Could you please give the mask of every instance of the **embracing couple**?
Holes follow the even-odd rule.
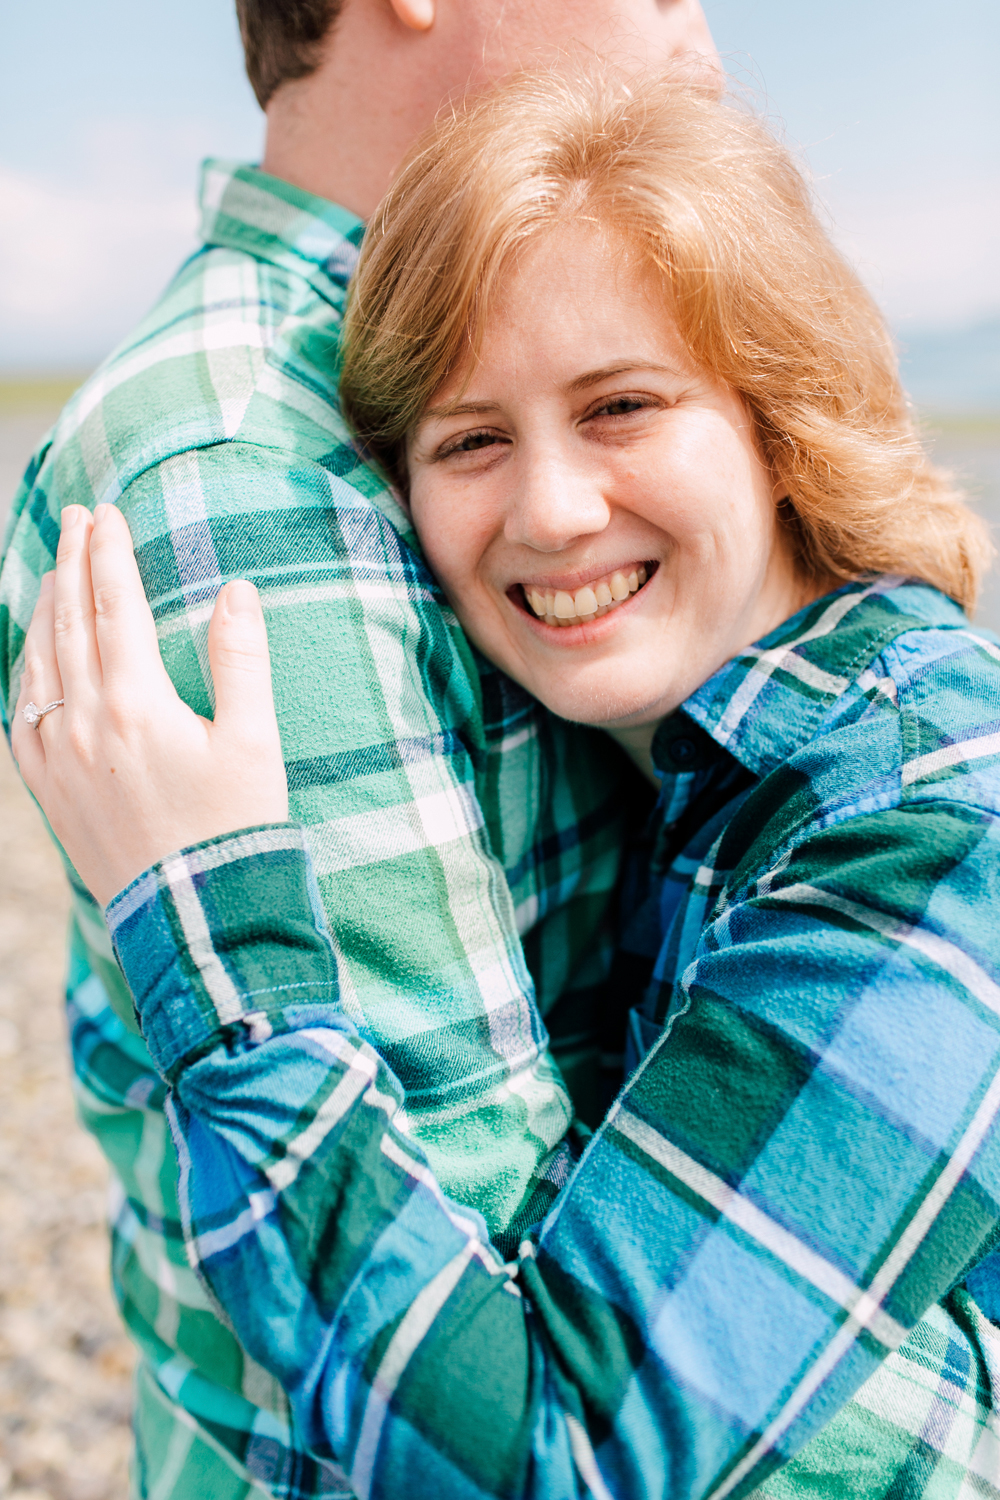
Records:
[[[206,166],[204,242],[139,330],[78,393],[25,476],[2,574],[6,714],[17,762],[68,856],[75,895],[68,1011],[81,1110],[121,1184],[113,1228],[114,1287],[138,1350],[134,1494],[153,1497],[631,1497],[1000,1495],[1000,1441],[990,1384],[1000,1373],[1000,923],[1000,646],[967,622],[987,550],[981,528],[920,449],[879,314],[823,233],[796,168],[758,119],[720,98],[705,20],[689,0],[554,0],[542,7],[426,0],[348,0],[345,6],[241,0],[249,72],[269,118],[264,168]]]

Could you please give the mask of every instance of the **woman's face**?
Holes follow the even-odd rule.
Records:
[[[586,223],[556,230],[528,245],[486,330],[479,362],[445,381],[411,437],[407,451],[412,515],[427,555],[469,636],[486,655],[563,718],[612,728],[654,724],[677,706],[725,660],[792,614],[809,597],[777,519],[773,479],[756,452],[749,416],[738,396],[696,365],[684,348],[654,279],[597,228]]]

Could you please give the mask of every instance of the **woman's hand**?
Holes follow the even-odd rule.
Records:
[[[75,867],[102,905],[146,868],[179,848],[249,825],[288,819],[287,786],[272,696],[266,629],[257,591],[249,582],[231,582],[219,592],[209,628],[208,649],[217,702],[214,723],[195,714],[178,696],[161,661],[154,624],[134,558],[127,522],[114,506],[104,504],[91,515],[80,505],[64,509],[55,572],[46,575],[25,643],[25,670],[12,731],[12,746],[22,774]],[[47,713],[35,730],[24,720],[23,710],[30,700],[41,707],[64,697],[66,704]]]

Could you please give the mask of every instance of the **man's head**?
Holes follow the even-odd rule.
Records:
[[[715,53],[699,0],[519,0],[236,0],[248,76],[263,109],[282,85],[311,75],[321,66],[328,41],[346,4],[357,7],[376,5],[393,14],[398,25],[412,31],[438,31],[461,67],[477,61],[492,75],[535,60],[539,50],[579,45],[653,66],[681,52]]]
[[[284,83],[300,79],[313,73],[321,61],[323,44],[339,13],[344,0],[236,0],[236,8],[244,51],[247,75],[261,108],[266,108],[275,91]]]
[[[614,61],[625,70],[656,69],[680,54],[696,53],[718,61],[699,0],[236,0],[250,80],[269,121],[264,169],[313,192],[332,198],[366,218],[374,210],[408,149],[444,105],[524,67],[550,64],[581,49]]]

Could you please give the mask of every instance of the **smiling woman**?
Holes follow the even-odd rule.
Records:
[[[738,395],[693,361],[664,302],[659,279],[598,227],[585,221],[564,225],[523,245],[516,268],[496,302],[474,361],[449,379],[415,429],[405,449],[410,507],[424,547],[468,634],[484,652],[562,717],[615,729],[658,722],[738,649],[763,635],[824,589],[797,564],[793,533],[779,522],[774,480],[758,453],[751,416]]]
[[[689,80],[639,83],[597,73],[524,78],[468,105],[430,135],[373,222],[355,289],[344,389],[361,434],[398,476],[426,550],[473,641],[553,709],[610,728],[658,784],[659,796],[623,892],[617,975],[602,1003],[609,1053],[620,1048],[620,1091],[587,1149],[553,1173],[551,1209],[502,1257],[477,1214],[442,1192],[406,1112],[412,1100],[355,1021],[357,1003],[317,904],[314,866],[302,828],[288,822],[263,618],[252,590],[231,581],[217,599],[208,641],[218,709],[211,725],[181,704],[164,673],[125,522],[112,505],[66,510],[54,585],[43,590],[28,635],[13,741],[24,775],[80,872],[98,895],[153,1063],[169,1086],[189,1254],[253,1356],[288,1392],[303,1445],[355,1495],[549,1500],[654,1494],[677,1500],[738,1496],[978,1494],[1000,1500],[995,1461],[1000,1253],[1000,642],[972,631],[966,616],[985,548],[981,527],[933,470],[915,441],[878,314],[819,230],[796,172],[761,127]],[[527,1027],[524,1009],[496,1018],[503,979],[488,971],[489,1026]],[[419,806],[443,842],[459,834],[432,793]]]
[[[679,74],[628,84],[606,73],[596,79],[526,75],[439,128],[433,149],[415,148],[364,243],[348,319],[341,393],[352,422],[406,493],[422,543],[470,638],[560,716],[609,728],[649,772],[654,728],[723,663],[839,582],[880,571],[919,576],[971,607],[989,550],[985,528],[929,463],[917,439],[880,313],[820,228],[805,185],[786,154],[756,118],[719,103],[715,83]]]
[[[432,151],[417,146],[397,178],[364,243],[346,327],[341,394],[356,431],[406,488],[406,442],[420,418],[464,390],[480,358],[486,329],[509,320],[513,304],[525,331],[524,292],[541,297],[532,314],[553,329],[548,304],[561,273],[570,277],[557,293],[579,322],[613,315],[622,289],[639,318],[653,313],[659,334],[646,333],[646,352],[626,350],[620,335],[612,358],[699,368],[742,400],[759,454],[786,506],[800,568],[820,580],[890,568],[924,577],[967,606],[973,605],[985,551],[985,531],[931,467],[919,443],[898,377],[895,355],[879,311],[821,227],[803,177],[760,120],[717,99],[717,83],[681,73],[644,81],[528,74],[440,125]],[[513,281],[548,234],[588,227],[593,239],[545,282],[543,271],[512,295]],[[585,383],[601,365],[592,352],[579,361],[574,378]]]

